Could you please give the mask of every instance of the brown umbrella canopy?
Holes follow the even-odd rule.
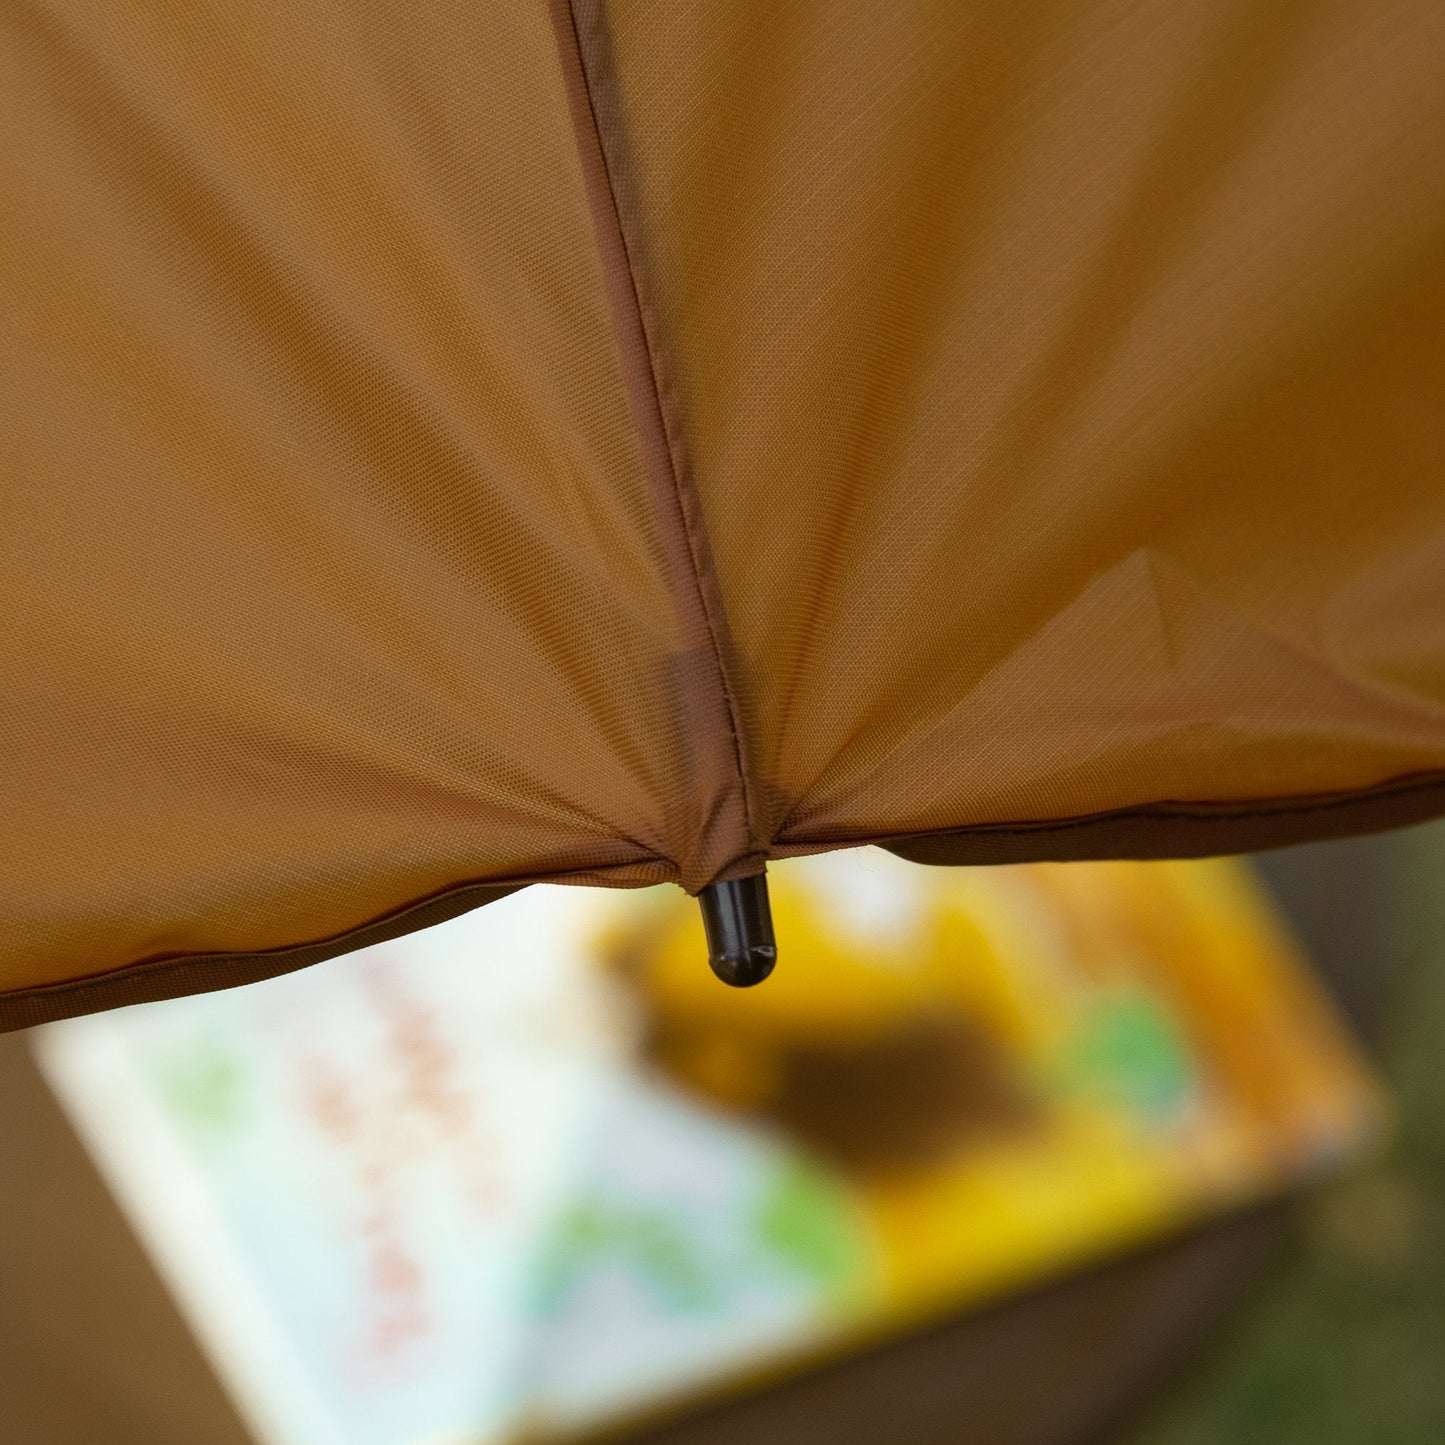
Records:
[[[224,0],[131,4],[16,0],[0,9],[0,675],[0,1009],[9,1025],[263,976],[439,919],[532,881],[705,886],[758,873],[767,859],[878,840],[925,862],[1233,851],[1445,811],[1445,34],[1436,0],[894,0],[553,0]]]

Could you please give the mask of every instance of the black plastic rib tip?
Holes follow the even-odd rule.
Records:
[[[774,969],[777,955],[766,878],[760,875],[708,885],[698,894],[708,944],[710,966],[719,979],[733,987],[751,987],[765,980]]]

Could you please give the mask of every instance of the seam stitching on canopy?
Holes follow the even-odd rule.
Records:
[[[626,385],[633,408],[645,465],[671,500],[683,545],[680,557],[673,548],[668,562],[686,574],[711,662],[729,734],[732,768],[739,786],[746,856],[763,853],[756,834],[750,775],[735,691],[727,663],[722,604],[698,501],[687,482],[684,455],[675,427],[669,424],[654,333],[622,219],[614,167],[605,146],[577,18],[571,0],[549,0],[570,110]]]

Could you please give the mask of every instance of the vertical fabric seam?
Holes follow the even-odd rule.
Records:
[[[759,852],[742,726],[724,652],[720,589],[711,560],[699,500],[690,493],[680,446],[663,400],[659,359],[632,252],[622,221],[616,181],[603,139],[572,0],[549,0],[573,126],[624,373],[647,468],[657,467],[659,440],[666,495],[671,499],[681,531],[686,572],[705,636],[730,736],[733,769],[738,782],[745,835],[745,855]],[[628,367],[629,352],[641,353],[641,366]],[[635,330],[636,345],[629,347],[629,333]]]

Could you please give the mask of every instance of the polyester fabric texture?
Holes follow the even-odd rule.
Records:
[[[117,4],[16,0],[0,8],[0,483],[7,562],[0,576],[0,1023],[11,1025],[274,974],[543,881],[700,889],[787,855],[880,841],[924,862],[1221,852],[1392,824],[1445,810],[1445,33],[1435,0],[868,1],[413,0]]]

